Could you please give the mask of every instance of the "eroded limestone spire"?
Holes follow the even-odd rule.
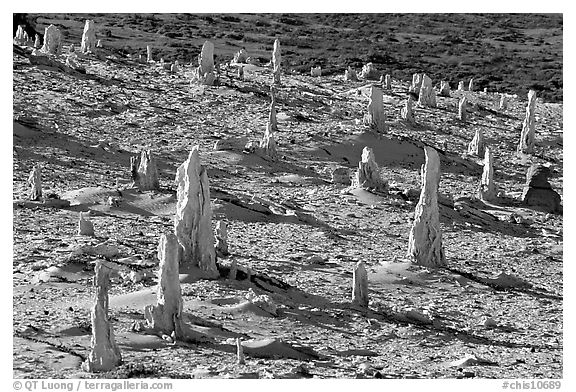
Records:
[[[248,59],[248,55],[244,48],[242,48],[234,55],[233,60],[234,63],[246,63],[247,59]]]
[[[419,201],[415,209],[414,222],[409,237],[408,249],[407,256],[413,263],[432,267],[441,266],[446,264],[442,242],[442,235],[440,226],[438,200],[438,190],[440,178],[440,160],[437,152],[432,147],[424,147],[426,159],[422,172],[422,187]]]
[[[391,76],[388,74],[386,74],[384,78],[384,88],[387,90],[391,90]]]
[[[359,81],[356,71],[349,66],[348,67],[346,71],[345,69],[345,73],[344,78],[345,80],[354,81]]]
[[[218,273],[215,261],[214,236],[211,224],[212,213],[210,203],[210,193],[207,173],[205,168],[200,165],[199,148],[196,144],[189,154],[188,159],[178,167],[176,176],[177,190],[177,202],[175,220],[175,234],[181,247],[180,260],[181,264],[186,264],[198,267],[202,270],[207,272],[209,276],[217,277]]]
[[[94,228],[93,224],[86,215],[90,213],[85,214],[81,211],[79,215],[78,228],[78,235],[89,236],[94,236]]]
[[[419,94],[418,104],[421,106],[430,107],[436,107],[436,93],[432,85],[432,81],[425,73],[422,77],[422,79]]]
[[[534,90],[530,90],[528,94],[528,103],[526,108],[526,112],[522,127],[521,135],[517,150],[518,153],[525,153],[529,154],[533,152],[534,148],[535,132],[535,121],[536,99],[536,93]]]
[[[217,77],[216,77],[214,61],[214,44],[209,41],[205,41],[202,47],[201,52],[198,59],[199,65],[195,71],[194,79],[200,84],[211,86],[215,84]]]
[[[466,97],[462,97],[459,102],[458,111],[458,119],[464,122],[467,121],[468,117],[467,112],[467,101]]]
[[[270,93],[271,101],[269,111],[269,115],[268,122],[270,129],[275,133],[278,129],[277,124],[277,120],[276,113],[277,115],[276,104],[276,96],[277,90],[275,86],[271,84],[270,89]]]
[[[144,310],[147,327],[170,336],[173,332],[176,339],[183,337],[182,318],[183,303],[179,278],[179,244],[178,240],[174,234],[170,233],[161,235],[158,247],[159,270],[158,274],[157,297],[157,305],[147,305]]]
[[[199,61],[199,65],[201,68],[203,74],[208,74],[206,73],[214,72],[215,68],[214,61],[214,44],[209,41],[205,41],[202,48]]]
[[[373,85],[370,90],[370,99],[368,107],[368,113],[364,117],[364,124],[369,126],[369,127],[377,132],[387,132],[387,126],[385,122],[385,115],[383,105],[383,94],[382,89]]]
[[[360,260],[356,265],[353,272],[352,302],[354,304],[364,307],[368,307],[369,302],[368,291],[368,278],[366,269],[364,263]]]
[[[506,94],[502,93],[500,98],[499,107],[500,110],[506,110],[508,107],[508,97]]]
[[[18,25],[16,34],[15,35],[13,42],[16,44],[20,45],[24,45],[28,42],[27,35],[22,25]]]
[[[135,157],[131,157],[131,173],[134,184],[141,191],[159,189],[158,171],[155,158],[153,156],[151,150],[142,150],[139,160]]]
[[[281,82],[281,76],[280,78],[281,70],[281,56],[280,43],[279,39],[276,39],[274,43],[272,55],[273,78],[273,84],[280,84]]]
[[[62,47],[61,36],[60,30],[52,24],[45,28],[44,41],[41,51],[48,54],[58,55],[60,52]]]
[[[380,78],[380,74],[375,65],[371,62],[364,65],[359,75],[359,77],[365,80],[377,80]]]
[[[415,123],[415,120],[413,112],[413,100],[411,95],[408,95],[405,105],[401,110],[401,118],[406,121],[410,123]]]
[[[415,73],[413,76],[411,85],[409,87],[409,92],[419,95],[421,86],[422,84],[422,74]]]
[[[358,170],[354,176],[352,186],[355,188],[371,189],[383,192],[387,191],[387,182],[380,175],[380,170],[376,161],[372,148],[368,147],[364,147],[361,159],[358,166]]]
[[[311,67],[311,76],[314,77],[320,77],[322,75],[322,71],[320,66],[316,66],[318,67]]]
[[[277,130],[276,107],[276,95],[275,95],[277,91],[275,86],[271,84],[270,91],[271,97],[271,101],[269,113],[269,117],[266,129],[263,137],[259,145],[260,152],[272,158],[276,158],[277,154],[276,147],[275,134]]]
[[[29,200],[36,201],[41,200],[42,196],[41,168],[40,165],[35,165],[32,170],[28,178],[28,184],[30,187],[29,196]]]
[[[170,67],[170,72],[173,73],[178,73],[180,68],[179,69],[179,64],[178,60],[175,60],[173,64]]]
[[[215,246],[217,254],[222,256],[226,256],[229,254],[227,236],[227,225],[225,221],[219,220],[216,225],[215,232],[216,243]]]
[[[478,196],[481,200],[486,201],[490,201],[496,199],[496,188],[493,177],[494,173],[493,168],[493,157],[490,148],[486,146],[484,156],[484,165],[483,172],[480,185],[479,187]]]
[[[550,168],[542,165],[535,164],[528,168],[526,175],[526,182],[523,189],[522,196],[522,201],[524,205],[536,207],[550,213],[562,213],[563,209],[561,202],[561,196],[555,191],[553,189],[548,179],[551,174]]]
[[[450,97],[450,92],[451,92],[449,83],[445,81],[441,81],[439,95],[445,97]]]
[[[98,372],[109,371],[121,364],[122,360],[120,351],[115,341],[114,334],[108,315],[108,301],[109,303],[108,289],[110,285],[110,274],[112,270],[108,267],[103,265],[101,261],[96,261],[94,283],[96,287],[96,300],[91,312],[92,331],[91,350],[84,367],[91,372]]]
[[[94,22],[93,20],[86,20],[83,32],[81,44],[81,52],[84,53],[94,52],[96,45],[96,38]]]
[[[236,338],[237,354],[237,363],[241,365],[244,365],[245,363],[245,358],[243,350],[243,347],[241,343],[241,339],[240,338]]]
[[[148,44],[146,48],[147,50],[147,63],[150,63],[154,61],[153,59],[153,55],[151,46],[149,45]]]
[[[468,154],[474,155],[480,157],[484,156],[485,142],[482,128],[477,128],[474,136],[472,140],[468,146]]]
[[[275,159],[277,156],[276,142],[275,140],[274,133],[271,129],[270,124],[268,124],[262,139],[259,144],[259,152],[271,158]]]

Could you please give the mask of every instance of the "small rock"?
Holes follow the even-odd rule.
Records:
[[[111,207],[120,207],[121,199],[122,198],[117,197],[109,196],[107,202],[107,204]]]
[[[170,343],[173,343],[174,341],[172,337],[168,335],[164,334],[161,335],[162,339],[163,339]]]
[[[132,323],[130,327],[130,331],[135,332],[141,332],[146,330],[146,328],[143,322],[141,321],[136,321]]]
[[[335,184],[349,185],[351,184],[350,175],[350,169],[346,167],[337,167],[331,172],[332,182]]]
[[[462,97],[460,101],[459,100],[458,112],[458,116],[459,120],[463,121],[463,122],[467,121],[468,116],[467,115],[467,101],[466,97]]]
[[[322,257],[318,255],[311,255],[302,259],[303,262],[310,264],[316,264],[320,265],[325,264],[325,259]]]
[[[478,359],[473,355],[466,355],[465,357],[459,360],[454,361],[450,362],[449,366],[452,367],[458,367],[458,368],[477,365],[476,364],[478,363]]]
[[[251,302],[255,305],[269,313],[275,316],[279,315],[278,314],[278,308],[277,306],[268,295],[262,294],[263,295],[258,295],[254,292],[252,288],[249,288],[247,293],[245,296],[246,299]]]
[[[533,165],[528,170],[526,176],[526,182],[523,189],[522,200],[525,205],[539,207],[550,213],[559,213],[562,211],[561,198],[559,194],[553,190],[551,184],[547,181],[550,174],[550,169],[547,167],[539,165]]]
[[[309,370],[305,364],[299,364],[291,369],[290,372],[291,373],[296,375],[309,376],[310,376],[310,374]]]
[[[432,321],[430,317],[422,312],[419,311],[415,309],[411,308],[405,312],[405,316],[409,319],[416,321],[423,324],[432,324]]]
[[[363,66],[361,71],[359,77],[366,80],[379,80],[380,76],[379,72],[373,63],[369,62],[371,63],[368,63]]]
[[[90,249],[87,253],[98,254],[96,255],[101,255],[107,258],[111,258],[119,254],[120,253],[118,247],[114,245],[111,245],[106,243],[102,243],[90,248],[92,249]]]
[[[247,53],[243,47],[241,50],[234,54],[233,61],[235,63],[247,63],[247,61],[249,57]]]
[[[243,365],[245,364],[245,358],[244,354],[243,349],[240,338],[237,338],[236,340],[237,352],[237,363]]]
[[[484,326],[489,328],[494,327],[495,327],[498,325],[496,321],[493,318],[489,317],[483,317],[480,322],[479,325]]]
[[[140,272],[135,271],[131,271],[129,274],[129,279],[130,279],[132,283],[137,283],[143,280],[144,277],[142,273]]]
[[[86,215],[82,212],[80,212],[78,226],[78,235],[89,236],[94,236],[94,228],[93,224],[90,220],[86,218]]]
[[[311,70],[311,76],[314,77],[320,77],[322,73],[321,71],[321,67],[319,66],[317,67],[312,67]]]
[[[358,81],[358,77],[355,71],[349,66],[347,70],[345,72],[344,78],[345,80],[354,81]]]

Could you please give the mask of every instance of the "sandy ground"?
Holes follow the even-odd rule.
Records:
[[[368,102],[368,82],[345,82],[341,76],[317,77],[284,74],[278,95],[279,159],[275,161],[237,150],[214,151],[214,142],[223,139],[260,140],[268,118],[270,67],[248,68],[245,82],[223,74],[221,87],[190,87],[191,65],[172,75],[155,64],[142,64],[104,52],[98,57],[91,54],[79,60],[91,77],[66,73],[50,66],[34,66],[22,56],[14,55],[13,198],[13,376],[21,378],[159,377],[186,378],[561,378],[563,369],[563,217],[521,206],[520,198],[527,168],[534,162],[551,166],[553,188],[563,195],[563,105],[538,102],[536,117],[536,150],[533,156],[518,157],[515,152],[526,105],[526,96],[512,97],[508,110],[498,110],[499,93],[453,91],[451,98],[439,97],[437,109],[415,107],[416,125],[404,123],[399,116],[409,85],[394,78],[391,91],[384,90],[384,105],[390,131],[383,135],[373,133],[360,123]],[[157,263],[156,250],[160,234],[172,230],[175,201],[175,170],[195,144],[200,146],[202,163],[208,168],[214,218],[228,221],[230,256],[217,260],[224,268],[233,261],[252,272],[253,280],[199,279],[182,275],[182,288],[187,325],[207,336],[208,341],[199,344],[173,343],[134,331],[134,322],[143,321],[143,306],[154,302]],[[441,154],[441,224],[448,267],[434,270],[408,264],[405,259],[409,231],[418,195],[424,144],[436,147]],[[80,370],[90,348],[90,308],[95,293],[90,281],[98,258],[118,266],[110,297],[110,315],[124,363],[111,373],[91,374]],[[377,194],[331,183],[330,171],[337,167],[357,168],[363,146],[373,147],[382,175],[391,184],[390,194]],[[482,171],[480,158],[463,155],[477,128],[481,128],[495,156],[495,179],[502,197],[489,205],[474,199]],[[161,190],[140,193],[130,187],[129,161],[144,148],[151,148],[158,160]],[[27,176],[35,164],[41,164],[44,192],[72,202],[66,207],[27,202]],[[369,310],[351,305],[352,268],[359,261],[366,263],[369,275]],[[245,302],[248,289],[268,295],[278,308],[277,316]],[[90,211],[97,237],[76,235],[79,211]],[[236,364],[236,337],[256,346],[243,365]],[[465,94],[472,104],[468,123],[457,119],[458,101]],[[457,209],[462,203],[484,213],[480,219]],[[92,246],[104,243],[114,251],[104,256]],[[110,195],[121,200],[117,208],[105,204]],[[513,278],[497,279],[502,272]],[[495,323],[486,327],[486,317]]]

